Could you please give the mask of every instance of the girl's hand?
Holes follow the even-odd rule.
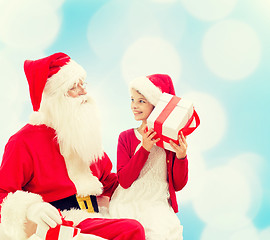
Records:
[[[170,144],[171,146],[175,151],[176,152],[176,156],[178,159],[182,159],[186,157],[187,148],[188,144],[187,145],[186,138],[184,136],[182,132],[181,132],[179,136],[178,142],[179,140],[179,145],[175,144],[174,142],[170,140]]]
[[[146,124],[142,129],[141,133],[142,135],[143,140],[142,141],[142,145],[146,150],[150,152],[150,151],[154,145],[154,144],[160,140],[160,138],[154,139],[153,138],[157,133],[152,129],[146,130],[146,126],[147,128]]]

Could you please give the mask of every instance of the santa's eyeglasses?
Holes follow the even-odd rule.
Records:
[[[87,82],[80,82],[76,84],[75,83],[73,87],[68,90],[71,91],[75,93],[79,93],[81,90],[85,90],[87,86]]]

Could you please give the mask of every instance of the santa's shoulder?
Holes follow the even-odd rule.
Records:
[[[42,135],[55,135],[55,130],[43,124],[41,125],[35,125],[27,124],[24,126],[18,131],[13,135],[10,137],[9,142],[15,141],[17,142],[24,141],[27,139],[32,139]]]

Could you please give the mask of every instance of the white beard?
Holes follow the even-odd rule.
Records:
[[[89,166],[104,155],[104,153],[101,141],[100,121],[98,117],[96,105],[89,95],[85,95],[75,98],[69,97],[62,94],[60,96],[54,95],[46,96],[44,93],[39,112],[33,113],[30,119],[30,124],[36,125],[43,124],[55,129],[61,153],[65,160],[69,177],[75,185],[77,190],[77,195],[83,196],[92,195],[100,195],[103,190],[103,186],[97,177],[93,176]]]
[[[83,162],[88,164],[88,166],[97,159],[103,157],[103,150],[101,138],[100,121],[98,115],[96,105],[93,99],[89,95],[85,95],[75,98],[67,96],[49,96],[43,95],[42,103],[39,111],[37,114],[38,117],[34,117],[34,124],[45,124],[48,126],[53,128],[56,132],[61,154],[63,155],[65,159],[69,159],[73,156],[78,156]]]

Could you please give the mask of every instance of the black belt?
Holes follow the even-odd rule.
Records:
[[[84,197],[81,197],[74,195],[71,196],[66,198],[51,202],[49,203],[51,204],[58,209],[62,210],[61,211],[65,210],[76,209],[84,209],[88,211],[89,212],[99,212],[96,196],[92,195]]]

